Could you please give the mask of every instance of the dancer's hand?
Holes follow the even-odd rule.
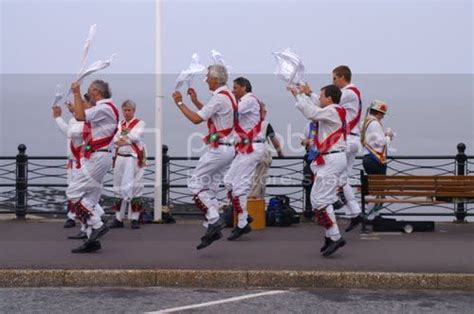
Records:
[[[198,101],[197,94],[195,90],[196,89],[190,88],[187,91],[187,93],[190,97],[192,102],[194,103]]]
[[[303,93],[309,96],[311,95],[312,91],[310,86],[306,83],[307,84],[301,85],[300,84],[299,89],[300,93]]]
[[[55,104],[52,108],[53,112],[53,118],[57,118],[62,116],[62,110],[60,106],[56,105]]]
[[[179,91],[175,91],[172,95],[174,101],[177,106],[178,104],[178,103],[182,102],[182,95]]]
[[[77,94],[81,95],[80,88],[80,83],[79,83],[75,81],[76,82],[72,82],[71,87],[72,92],[73,94]]]

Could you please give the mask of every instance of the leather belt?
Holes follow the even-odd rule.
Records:
[[[125,157],[135,157],[131,154],[123,154],[117,153],[118,156]]]
[[[100,152],[109,152],[110,154],[111,151],[107,149],[98,149],[100,150],[91,151],[91,153]]]
[[[345,151],[341,150],[338,150],[336,151],[331,151],[323,153],[322,155],[334,154],[335,153],[341,153]]]

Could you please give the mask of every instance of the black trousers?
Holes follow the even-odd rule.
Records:
[[[307,153],[304,157],[303,177],[303,181],[302,184],[305,191],[305,210],[310,211],[312,211],[311,200],[311,196],[310,198],[311,191],[313,184],[313,176],[314,176],[311,169],[311,162],[313,161],[308,160],[307,155]]]
[[[363,167],[366,173],[369,174],[375,174],[386,175],[387,169],[387,168],[386,164],[382,164],[380,163],[371,156],[366,154],[363,158]]]

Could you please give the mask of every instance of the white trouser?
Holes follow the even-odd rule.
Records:
[[[253,145],[254,151],[249,154],[244,154],[238,153],[232,162],[229,170],[224,178],[224,183],[227,190],[232,192],[233,201],[234,207],[238,214],[238,228],[244,228],[247,224],[248,213],[247,208],[247,200],[251,185],[254,172],[257,165],[263,157],[265,147],[263,143],[254,143]],[[235,204],[237,200],[239,205]],[[235,208],[237,205],[241,208]]]
[[[312,163],[311,168],[315,176],[315,180],[311,192],[311,202],[314,210],[319,210],[325,208],[327,213],[333,224],[330,228],[325,230],[326,237],[328,237],[335,241],[341,237],[334,212],[333,203],[337,201],[337,188],[343,179],[343,174],[347,166],[346,154],[342,152],[338,153],[324,155],[325,163],[324,165],[318,165]]]
[[[137,163],[137,159],[134,157],[126,157],[118,155],[115,161],[113,184],[114,186],[114,192],[116,196],[123,199],[123,200],[130,201],[134,198],[141,197],[143,193],[144,186],[143,181],[145,167],[139,167]]]
[[[132,199],[142,197],[144,187],[143,180],[145,167],[139,167],[137,163],[137,159],[134,157],[123,156],[117,155],[115,162],[113,183],[114,187],[114,192],[116,197],[122,199],[120,210],[116,212],[116,218],[120,221],[122,221],[128,208],[128,217],[132,220],[138,220],[139,218],[140,212],[133,212],[131,204]]]
[[[81,167],[77,172],[77,177],[75,174],[73,180],[66,190],[67,199],[75,203],[79,201],[90,213],[90,216],[87,221],[87,226],[95,229],[102,227],[102,222],[100,216],[100,210],[98,210],[96,206],[99,202],[102,191],[104,177],[111,167],[112,165],[112,154],[109,152],[96,152],[91,155],[90,159],[81,158]]]
[[[270,151],[265,148],[263,155],[261,159],[258,163],[254,172],[252,183],[248,196],[249,198],[264,199],[265,195],[266,186],[266,182],[268,175],[268,170],[272,163],[272,156]]]
[[[188,188],[193,195],[198,197],[200,200],[207,208],[205,215],[208,222],[212,224],[219,220],[219,211],[218,213],[219,204],[217,197],[217,193],[219,185],[235,155],[235,151],[233,146],[220,145],[218,148],[209,148],[200,158],[197,165],[192,174],[188,182]]]
[[[343,209],[347,216],[353,218],[357,216],[361,213],[361,209],[355,197],[354,191],[349,182],[348,179],[352,173],[352,171],[355,161],[357,155],[361,149],[360,136],[349,135],[347,139],[347,146],[346,150],[347,166],[342,176],[342,181],[340,185],[342,187],[344,196],[347,202]]]
[[[80,169],[76,168],[76,161],[72,159],[72,167],[68,167],[67,170],[67,180],[68,186],[74,181],[80,171]],[[99,202],[95,207],[95,209],[99,215],[99,216],[103,216],[105,213],[103,209],[100,205]],[[75,220],[76,218],[76,213],[72,211],[68,211],[67,214],[68,219]],[[85,231],[86,226],[81,223],[81,231]]]

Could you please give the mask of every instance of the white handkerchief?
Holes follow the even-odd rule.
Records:
[[[231,67],[230,65],[226,63],[222,56],[222,54],[218,51],[214,49],[212,50],[211,51],[211,55],[212,63],[214,64],[218,64],[222,65],[226,67],[228,73],[230,73]]]
[[[57,106],[59,102],[63,99],[63,95],[61,86],[59,83],[56,87],[55,97],[53,102],[52,105],[53,106]]]
[[[81,66],[79,71],[79,75],[84,72],[86,66],[89,50],[89,49],[94,38],[96,33],[97,26],[98,25],[94,24],[90,26],[89,32],[84,45],[81,60]]]
[[[99,60],[95,62],[81,73],[78,78],[76,82],[82,83],[83,79],[87,77],[94,73],[106,68],[110,66],[112,62],[116,55],[116,53],[113,53],[109,59],[104,61],[100,60]]]
[[[176,92],[178,90],[186,83],[188,88],[190,88],[192,84],[193,77],[198,74],[205,70],[205,66],[199,63],[199,57],[197,53],[192,54],[192,60],[188,68],[182,71],[176,80],[176,84],[175,88]]]
[[[288,48],[281,52],[274,52],[273,54],[275,58],[277,63],[277,67],[275,73],[279,77],[283,80],[287,82],[289,86],[296,84],[304,84],[304,66],[299,56],[297,55]]]

